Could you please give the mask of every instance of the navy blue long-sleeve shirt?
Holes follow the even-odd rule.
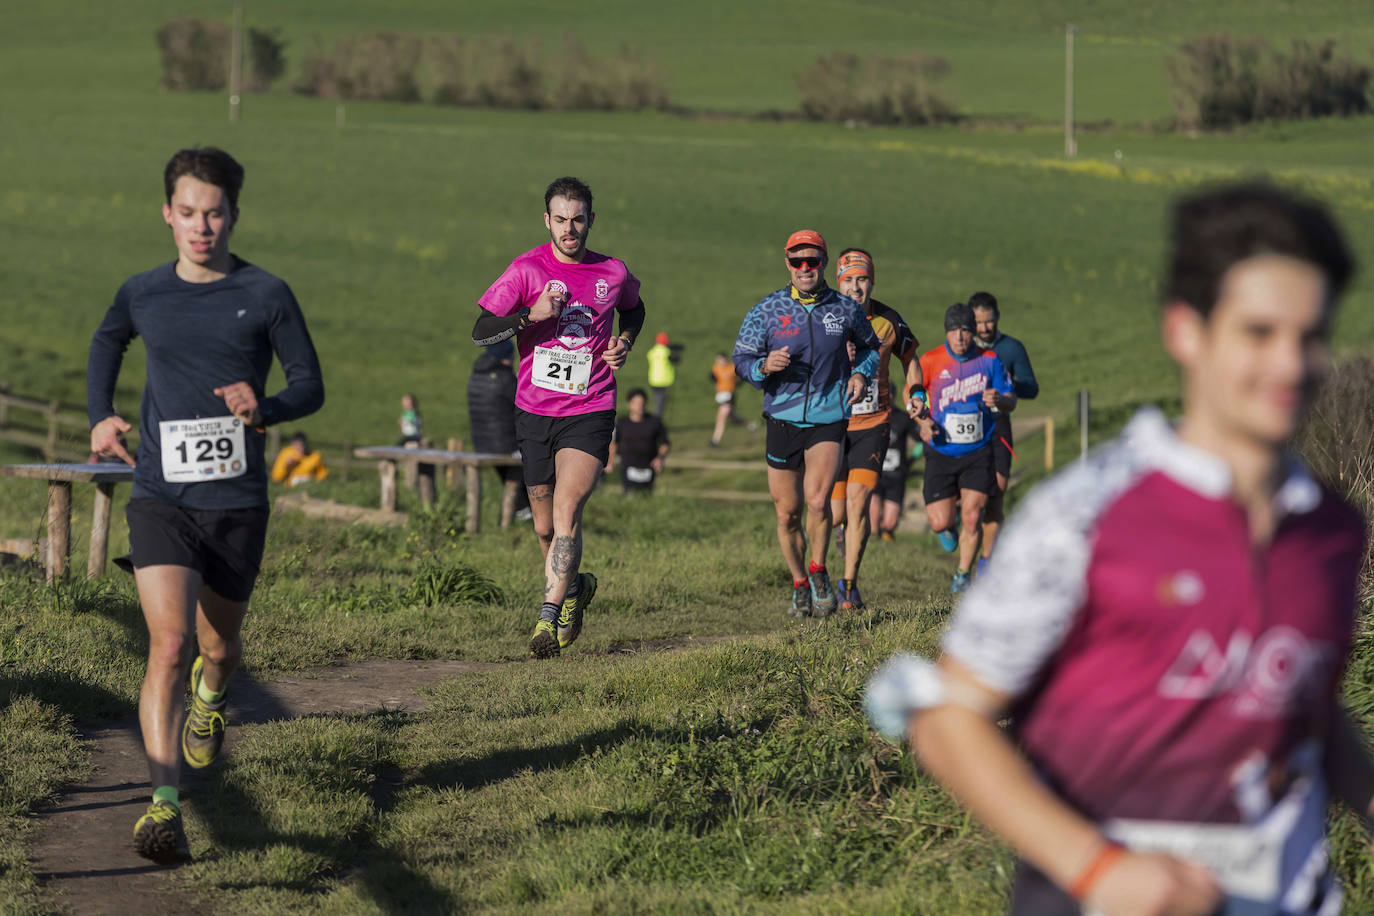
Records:
[[[1013,382],[1013,392],[1019,400],[1028,400],[1037,397],[1039,389],[1026,349],[1020,340],[999,332],[992,348],[1007,370]]]
[[[284,281],[236,257],[234,270],[218,282],[198,284],[181,280],[171,262],[126,280],[93,337],[87,367],[88,418],[92,426],[117,413],[113,404],[115,385],[128,344],[136,335],[143,338],[147,356],[147,380],[141,401],[140,434],[132,498],[156,498],[191,509],[227,509],[260,507],[268,505],[264,434],[256,429],[245,430],[246,470],[241,477],[172,484],[163,478],[160,422],[229,416],[230,410],[214,389],[244,380],[257,396],[263,426],[294,420],[315,412],[324,402],[324,388],[318,358],[297,301]],[[269,397],[264,392],[274,352],[281,363],[287,388]]]

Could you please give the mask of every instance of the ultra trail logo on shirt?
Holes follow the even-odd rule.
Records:
[[[574,301],[559,313],[559,341],[570,349],[577,349],[587,344],[592,337],[592,329],[596,316],[594,310],[578,301]]]
[[[844,330],[842,316],[838,316],[828,311],[822,318],[827,335],[836,336],[843,334]]]

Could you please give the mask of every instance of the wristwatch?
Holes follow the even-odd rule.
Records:
[[[530,307],[526,306],[519,310],[518,314],[520,321],[517,330],[524,330],[530,323]]]

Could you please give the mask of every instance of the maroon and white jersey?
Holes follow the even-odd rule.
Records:
[[[1159,411],[1143,410],[1119,438],[1034,491],[1007,526],[988,571],[965,594],[943,648],[988,686],[1018,697],[1016,726],[1025,751],[1058,794],[1130,847],[1167,850],[1211,867],[1231,896],[1228,912],[1325,912],[1340,899],[1327,877],[1323,750],[1354,628],[1357,578],[1364,552],[1364,522],[1356,511],[1316,483],[1298,459],[1291,459],[1275,498],[1278,526],[1268,546],[1253,546],[1245,511],[1229,498],[1230,472],[1217,458],[1180,442]]]

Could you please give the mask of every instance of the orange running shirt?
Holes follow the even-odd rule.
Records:
[[[903,364],[914,358],[918,345],[917,339],[904,320],[894,309],[877,300],[871,300],[868,304],[872,328],[880,343],[878,368],[875,385],[871,386],[864,400],[852,406],[848,429],[853,430],[871,429],[888,422],[888,416],[892,403],[889,369],[891,357],[895,354]]]

